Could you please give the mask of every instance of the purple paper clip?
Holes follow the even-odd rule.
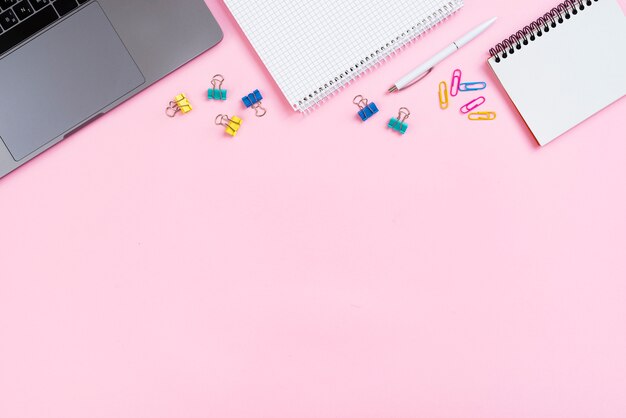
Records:
[[[482,96],[480,96],[464,105],[460,110],[463,114],[466,114],[477,108],[483,104],[485,103],[486,99]]]
[[[458,94],[461,82],[461,79],[462,73],[460,69],[455,69],[453,73],[450,88],[450,95],[454,97]]]

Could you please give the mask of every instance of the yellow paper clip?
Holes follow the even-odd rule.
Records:
[[[169,102],[169,106],[165,110],[167,116],[174,117],[178,112],[182,112],[184,114],[189,112],[193,109],[191,105],[185,94],[180,94],[175,96],[174,100]]]
[[[439,100],[440,108],[444,110],[448,108],[449,104],[448,87],[446,82],[442,81],[439,85]]]
[[[223,114],[219,114],[215,120],[215,125],[220,125],[226,127],[225,132],[229,135],[235,137],[242,123],[242,119],[235,116],[231,117]]]
[[[468,114],[468,119],[474,121],[488,121],[496,119],[496,112],[488,111],[483,111],[481,112],[476,112]]]

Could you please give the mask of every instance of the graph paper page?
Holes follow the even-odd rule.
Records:
[[[462,7],[464,0],[319,0],[315,1],[273,0],[225,0],[226,4],[286,97],[295,110],[304,111],[329,96],[361,74]]]

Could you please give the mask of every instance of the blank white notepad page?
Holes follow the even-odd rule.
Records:
[[[333,93],[341,87],[459,9],[463,4],[463,0],[319,0],[315,1],[279,0],[225,0],[226,4],[286,97],[295,109],[304,111]]]
[[[626,94],[626,19],[616,0],[595,0],[581,11],[560,23],[518,50],[497,62],[492,58],[489,63],[528,126],[540,144],[544,145],[622,97]]]

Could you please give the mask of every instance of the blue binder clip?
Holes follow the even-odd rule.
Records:
[[[220,74],[216,74],[213,78],[211,82],[213,88],[208,88],[208,99],[219,100],[226,100],[227,96],[227,90],[221,88],[224,81],[224,77]]]
[[[388,127],[400,133],[400,134],[404,134],[408,128],[408,124],[404,122],[409,118],[410,112],[407,108],[403,107],[399,109],[399,112],[397,118],[391,118],[390,122],[388,123]]]
[[[251,108],[255,110],[255,114],[257,117],[261,117],[265,115],[267,111],[262,106],[262,102],[261,102],[263,98],[261,94],[258,89],[247,95],[243,97],[242,100],[246,108]]]
[[[378,112],[379,110],[375,104],[376,103],[369,103],[368,100],[361,95],[357,95],[353,100],[353,103],[359,107],[358,114],[362,121],[365,121]]]

